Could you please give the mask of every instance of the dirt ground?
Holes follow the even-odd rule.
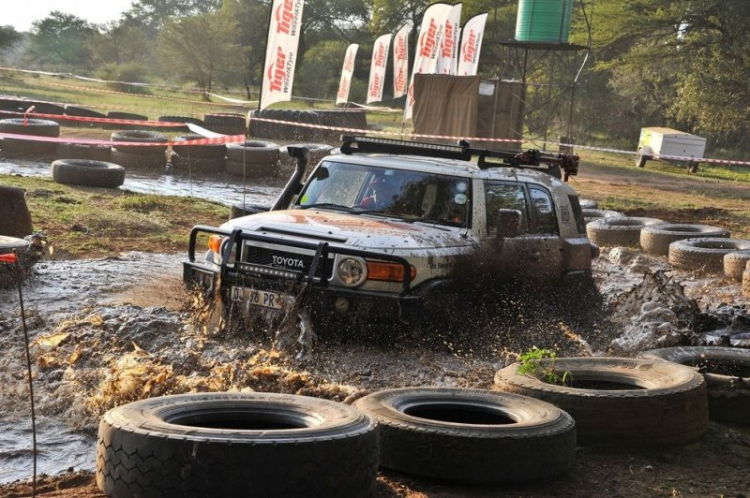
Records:
[[[561,316],[537,303],[544,300],[498,302],[497,306],[512,312],[482,311],[484,319],[469,323],[463,333],[439,335],[424,342],[421,337],[400,336],[398,341],[385,343],[372,337],[353,337],[342,334],[321,335],[311,359],[300,360],[270,350],[267,339],[198,328],[188,319],[195,308],[190,296],[183,291],[178,268],[168,256],[157,260],[141,274],[136,271],[148,255],[124,255],[118,260],[92,262],[103,284],[96,289],[62,288],[56,296],[43,295],[41,281],[28,283],[30,319],[34,325],[35,380],[41,415],[59,419],[85,433],[94,434],[98,417],[108,408],[140,398],[169,393],[247,389],[301,394],[348,401],[381,388],[425,385],[491,389],[495,371],[516,359],[516,355],[535,346],[556,350],[559,355],[632,355],[658,341],[682,344],[711,342],[711,336],[679,323],[665,337],[646,337],[630,290],[660,270],[670,270],[665,260],[627,251],[604,251],[594,270],[605,303],[600,313],[588,306],[582,316]],[[579,446],[572,470],[554,481],[514,486],[471,486],[432,482],[381,470],[375,492],[378,497],[478,497],[517,496],[540,497],[619,496],[750,497],[750,427],[711,422],[703,440],[681,448],[650,450]],[[593,167],[583,170],[573,186],[585,197],[615,203],[639,193],[665,201],[638,207],[636,213],[667,220],[732,226],[743,221],[739,218],[750,196],[750,185],[661,174],[650,170],[617,170]],[[747,311],[748,299],[742,297],[737,284],[718,276],[676,272],[669,275],[705,313],[720,310]],[[101,497],[91,472],[73,469],[67,474],[39,479],[36,492],[39,497]],[[0,361],[0,382],[17,384],[12,388],[0,388],[0,407],[25,400],[11,361]],[[0,318],[0,349],[19,357],[21,350],[10,332],[18,329],[18,321],[7,314]],[[31,496],[29,481],[0,485],[0,496]],[[40,268],[37,280],[52,279],[71,270],[51,264]],[[91,270],[84,261],[77,270],[83,274]],[[126,279],[109,277],[111,272],[129,275]],[[164,276],[155,269],[172,267]],[[699,195],[699,203],[685,199]],[[43,304],[54,296],[55,305]]]

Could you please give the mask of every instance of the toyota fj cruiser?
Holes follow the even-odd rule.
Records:
[[[298,161],[297,170],[270,210],[236,218],[218,227],[196,226],[191,232],[188,261],[183,264],[186,285],[200,287],[234,307],[247,311],[255,309],[290,310],[302,292],[314,304],[309,310],[316,316],[363,316],[396,319],[430,301],[446,289],[467,261],[493,259],[487,270],[516,278],[555,282],[574,277],[590,277],[592,258],[598,257],[598,248],[588,241],[577,193],[560,179],[577,174],[578,156],[541,154],[537,151],[503,152],[471,149],[468,145],[441,145],[357,137],[343,137],[342,153],[325,157],[305,180],[306,150],[289,148]],[[196,260],[196,242],[200,233],[209,234],[208,250],[202,260]]]

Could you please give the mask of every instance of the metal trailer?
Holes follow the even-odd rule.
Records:
[[[698,166],[704,155],[706,142],[705,138],[669,128],[659,127],[648,127],[641,130],[635,162],[637,167],[644,167],[648,160],[660,159],[664,156],[678,157],[682,159],[672,159],[668,157],[662,159],[670,162],[685,164],[690,172],[694,173],[698,171]]]

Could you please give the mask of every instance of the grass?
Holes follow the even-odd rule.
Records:
[[[169,252],[186,252],[189,234],[192,227],[197,224],[218,225],[228,218],[229,210],[226,206],[194,198],[172,197],[132,193],[119,190],[68,186],[55,183],[51,179],[19,177],[0,175],[0,184],[21,187],[27,191],[27,202],[32,215],[35,230],[43,231],[54,249],[54,256],[71,258],[108,256],[124,251]]]

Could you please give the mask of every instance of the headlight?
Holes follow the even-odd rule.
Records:
[[[352,287],[360,285],[365,281],[367,276],[366,265],[363,261],[357,258],[347,257],[341,260],[338,265],[338,274],[339,278],[343,284]]]

